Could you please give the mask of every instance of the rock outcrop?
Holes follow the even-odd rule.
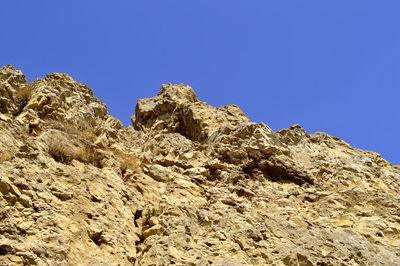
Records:
[[[163,85],[158,95],[154,98],[139,100],[135,110],[135,119],[132,121],[136,129],[140,129],[147,128],[155,130],[164,130],[164,132],[176,132],[181,134],[191,140],[198,141],[204,141],[222,126],[234,126],[244,121],[248,122],[247,118],[237,106],[233,105],[227,105],[220,108],[215,108],[203,102],[199,101],[192,88],[182,85]]]
[[[215,108],[199,100],[192,88],[182,85],[163,85],[157,97],[137,101],[132,127],[124,128],[120,122],[108,114],[107,108],[88,87],[76,82],[66,74],[52,74],[29,84],[21,72],[8,65],[0,69],[0,265],[270,265],[400,265],[400,166],[391,165],[375,153],[355,149],[343,141],[323,133],[308,134],[298,124],[275,133],[263,123],[251,123],[236,105]]]

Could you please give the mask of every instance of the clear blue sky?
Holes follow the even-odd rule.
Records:
[[[110,112],[128,127],[137,99],[156,96],[162,83],[183,83],[193,86],[200,99],[214,106],[236,104],[255,122],[264,122],[276,130],[298,123],[310,133],[322,131],[341,138],[355,147],[378,152],[391,163],[400,165],[400,115],[400,1],[336,0],[250,1],[221,0],[205,1],[172,0],[154,1],[46,1],[2,1],[0,13],[1,20],[0,65],[11,64],[25,73],[29,81],[53,72],[69,73],[74,79],[91,87],[97,97],[107,104]]]

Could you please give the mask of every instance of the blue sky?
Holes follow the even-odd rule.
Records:
[[[3,1],[0,13],[2,24],[0,50],[0,65],[11,64],[22,70],[30,82],[53,72],[68,73],[76,80],[92,88],[96,96],[108,105],[109,112],[129,127],[137,99],[156,96],[162,83],[183,83],[193,86],[200,99],[214,106],[237,104],[252,121],[263,122],[276,130],[298,123],[309,132],[323,131],[340,138],[357,148],[376,151],[393,164],[400,164],[400,120],[399,116],[400,82],[400,1],[337,0],[333,1],[310,0],[242,1],[229,0],[207,1],[150,1]]]

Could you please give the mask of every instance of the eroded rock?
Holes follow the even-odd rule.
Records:
[[[298,125],[274,133],[266,124],[250,123],[237,106],[212,107],[201,101],[190,87],[182,85],[164,85],[156,97],[138,101],[133,121],[134,127],[124,128],[120,121],[110,116],[105,105],[93,95],[91,89],[76,82],[66,74],[52,74],[28,84],[22,73],[11,66],[0,68],[0,264],[11,265],[241,265],[400,265],[400,228],[399,224],[400,202],[400,167],[389,164],[376,153],[358,150],[341,140],[324,133],[309,134]]]
[[[153,98],[139,100],[135,110],[135,115],[134,126],[139,129],[149,128],[155,130],[164,130],[168,132],[177,132],[192,140],[199,141],[205,140],[222,126],[233,126],[248,119],[236,105],[229,105],[218,108],[210,106],[203,102],[199,101],[192,88],[182,85],[163,85],[158,95]]]

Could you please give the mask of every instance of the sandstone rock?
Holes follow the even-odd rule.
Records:
[[[309,134],[298,125],[275,132],[264,124],[250,123],[237,106],[214,108],[199,100],[191,88],[183,85],[164,85],[156,97],[138,101],[133,126],[125,129],[119,121],[108,114],[106,106],[93,96],[91,89],[76,82],[66,74],[52,74],[28,84],[22,73],[11,66],[0,68],[0,265],[11,265],[233,265],[400,265],[400,214],[400,167],[389,164],[376,153],[358,150],[341,140],[324,133]]]
[[[137,129],[150,128],[156,130],[165,130],[168,132],[177,132],[192,140],[201,141],[206,139],[222,126],[232,126],[244,121],[249,121],[237,106],[233,105],[224,106],[220,108],[215,108],[210,106],[203,102],[199,101],[192,88],[182,85],[163,85],[158,95],[153,98],[139,100],[136,107],[134,125]]]
[[[21,71],[15,69],[10,65],[8,65],[0,68],[0,112],[8,114],[15,116],[21,112],[25,106],[30,96],[30,87],[25,77]]]
[[[145,168],[145,172],[147,173],[153,178],[157,181],[162,182],[167,182],[173,179],[174,173],[167,168],[156,164],[157,165],[152,165]]]
[[[95,145],[101,148],[105,148],[109,146],[109,142],[107,136],[104,134],[103,133],[100,137],[99,136],[95,142]]]

